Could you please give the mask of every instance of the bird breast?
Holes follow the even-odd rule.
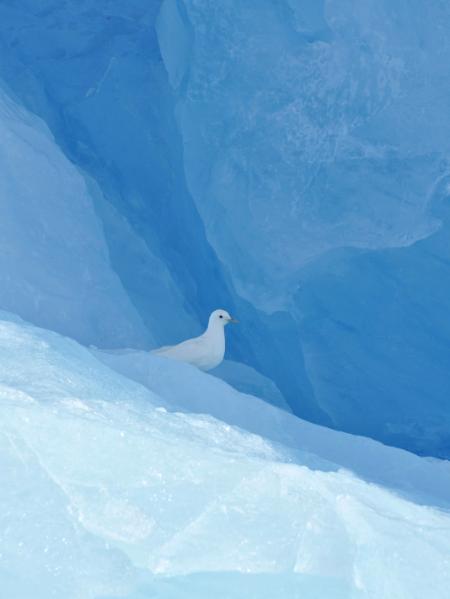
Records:
[[[225,350],[225,338],[222,326],[221,329],[216,331],[208,331],[208,333],[204,335],[204,354],[199,365],[199,367],[205,370],[210,370],[216,367],[223,361]]]

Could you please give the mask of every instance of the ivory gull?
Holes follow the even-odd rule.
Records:
[[[173,346],[165,346],[155,350],[151,353],[191,364],[202,370],[208,371],[216,367],[223,361],[225,350],[225,335],[224,328],[229,323],[237,323],[238,321],[230,316],[229,312],[219,309],[212,312],[209,318],[208,326],[203,334],[195,338],[190,339]]]

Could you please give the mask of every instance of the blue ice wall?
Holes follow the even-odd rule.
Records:
[[[187,182],[203,220],[209,241],[231,274],[239,292],[264,310],[288,309],[305,264],[334,249],[344,247],[376,249],[407,246],[431,234],[440,224],[428,211],[430,189],[446,167],[442,163],[450,144],[450,123],[445,118],[450,76],[447,66],[449,47],[445,28],[438,25],[450,21],[449,9],[441,4],[366,1],[337,1],[319,2],[262,0],[255,2],[201,0],[197,2],[166,0],[157,26],[162,52],[177,99],[177,117],[183,138],[184,158]]]
[[[448,317],[450,305],[450,252],[449,219],[447,215],[441,229],[430,237],[404,249],[388,249],[376,252],[344,249],[325,256],[304,270],[302,284],[295,296],[296,314],[302,325],[302,335],[307,371],[318,395],[338,428],[343,426],[353,431],[378,438],[389,444],[411,447],[418,452],[446,457],[450,456],[449,360],[450,321]],[[443,178],[432,197],[437,201],[440,194],[444,207],[448,202],[449,178]]]
[[[274,380],[295,411],[317,421],[329,421],[316,404],[302,364],[302,351],[297,325],[289,313],[267,314],[236,295],[233,283],[206,238],[204,226],[185,183],[182,142],[174,115],[174,101],[154,28],[161,2],[87,2],[66,4],[45,0],[44,2],[0,3],[0,18],[5,25],[0,32],[0,75],[21,102],[46,121],[60,146],[71,160],[97,183],[102,193],[92,195],[109,248],[110,261],[155,343],[168,344],[199,333],[206,324],[210,311],[220,305],[237,314],[243,324],[229,335],[228,357],[242,361]],[[102,339],[92,329],[90,334],[75,338],[102,346],[124,346],[124,339]],[[149,347],[150,343],[130,337],[127,345]],[[52,325],[58,331],[73,334],[73,330],[56,322]],[[288,356],[282,351],[285,344],[296,349]],[[64,269],[54,275],[64,280]]]
[[[177,101],[176,115],[182,135],[187,183],[204,222],[207,237],[230,274],[239,293],[264,311],[287,311],[300,325],[306,370],[316,400],[338,428],[369,435],[425,453],[450,456],[450,388],[448,315],[450,311],[450,256],[445,215],[448,191],[450,132],[448,113],[450,86],[448,29],[450,8],[442,3],[358,1],[336,1],[182,2],[165,0],[158,27],[161,48]]]
[[[0,76],[20,103],[44,119],[64,153],[100,190],[91,196],[105,235],[111,265],[149,334],[130,343],[145,347],[149,338],[164,344],[199,331],[209,311],[220,305],[238,313],[243,324],[230,335],[230,358],[247,363],[275,382],[297,414],[348,431],[364,434],[426,454],[450,456],[448,317],[450,306],[450,254],[446,213],[450,121],[447,117],[450,83],[448,30],[450,9],[443,3],[353,1],[185,0],[63,3],[49,0],[0,3]],[[81,341],[100,342],[93,329]]]
[[[25,110],[0,88],[0,291],[1,305],[42,326],[59,330],[86,343],[94,337],[103,344],[149,343],[152,337],[131,302],[118,276],[111,268],[101,223],[95,213],[92,196],[101,194],[94,181],[85,179],[59,148],[42,120]]]

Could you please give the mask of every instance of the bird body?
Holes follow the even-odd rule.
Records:
[[[173,346],[165,346],[153,351],[154,354],[184,362],[191,364],[203,370],[207,371],[212,369],[219,365],[223,360],[225,352],[225,333],[224,329],[226,325],[231,322],[237,322],[224,310],[215,310],[210,316],[207,328],[203,334],[195,338],[190,339]]]

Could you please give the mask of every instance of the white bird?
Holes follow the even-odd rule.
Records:
[[[151,353],[191,364],[205,371],[213,369],[223,361],[225,350],[225,336],[224,327],[230,323],[237,323],[238,321],[230,316],[229,312],[219,309],[212,312],[209,318],[208,326],[203,334],[195,338],[190,339],[173,346],[165,346],[155,350]]]

